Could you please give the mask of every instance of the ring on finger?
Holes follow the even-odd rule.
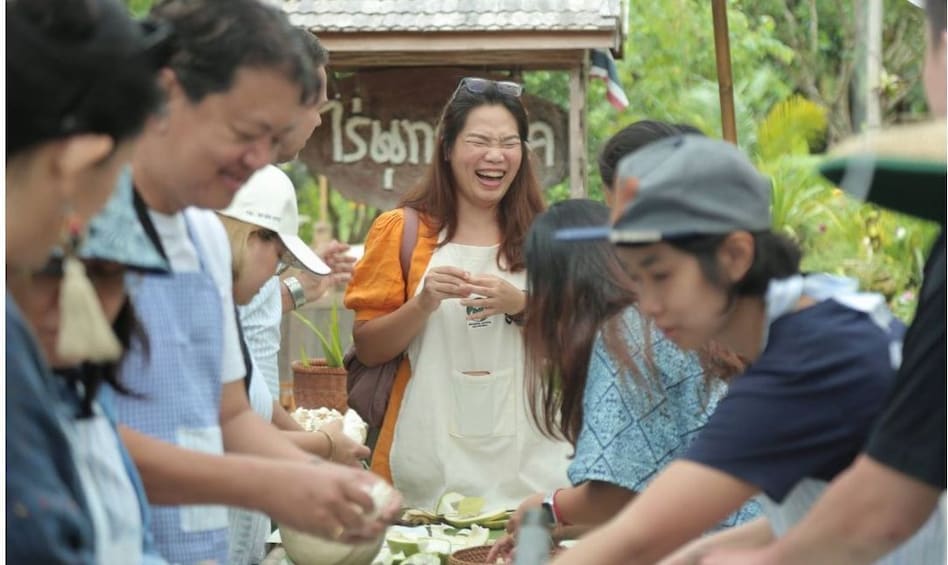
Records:
[[[341,525],[337,525],[333,531],[331,535],[332,539],[336,540],[340,539],[344,532],[344,527]]]

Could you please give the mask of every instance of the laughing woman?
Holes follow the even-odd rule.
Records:
[[[527,144],[528,117],[520,98],[520,84],[467,77],[461,81],[443,112],[427,177],[402,202],[402,207],[378,217],[367,237],[365,255],[356,266],[344,303],[357,314],[353,334],[358,359],[368,366],[384,363],[407,351],[396,377],[373,459],[373,471],[392,479],[409,506],[432,509],[442,492],[451,491],[484,497],[488,509],[514,508],[524,496],[565,483],[568,444],[544,439],[530,423],[523,391],[524,349],[518,320],[524,309],[526,277],[522,248],[529,225],[544,206]],[[417,211],[417,241],[405,282],[399,263],[399,248],[407,217]]]

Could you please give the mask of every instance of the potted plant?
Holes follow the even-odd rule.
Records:
[[[343,359],[345,351],[341,343],[337,305],[334,301],[329,312],[329,324],[325,331],[321,330],[313,321],[298,312],[292,312],[299,322],[314,334],[321,343],[324,357],[312,359],[306,354],[305,347],[300,347],[300,359],[291,364],[294,377],[293,389],[295,405],[299,407],[312,408],[326,407],[335,409],[342,413],[346,413],[347,405],[346,371],[343,367]]]

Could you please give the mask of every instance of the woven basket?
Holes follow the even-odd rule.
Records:
[[[310,361],[310,366],[304,366],[300,361],[295,361],[291,364],[294,375],[294,383],[293,387],[295,406],[305,408],[318,408],[323,407],[335,409],[341,413],[345,413],[348,409],[347,402],[347,371],[343,368],[329,368],[323,359],[315,359]]]
[[[481,565],[488,563],[487,558],[492,546],[486,545],[462,549],[452,554],[449,559],[448,565]]]

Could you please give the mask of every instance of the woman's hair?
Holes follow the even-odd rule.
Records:
[[[712,284],[727,291],[728,307],[739,297],[763,297],[771,280],[789,277],[800,272],[801,251],[797,244],[788,237],[768,231],[751,233],[754,239],[754,257],[751,265],[742,279],[729,285],[724,281],[717,258],[717,251],[730,234],[697,236],[667,241],[671,246],[695,257],[705,278]]]
[[[269,232],[259,226],[227,216],[221,214],[217,214],[226,231],[230,245],[232,260],[232,275],[234,282],[238,279],[243,270],[244,266],[246,250],[250,238],[257,235],[261,232]]]
[[[56,371],[74,386],[81,383],[79,418],[87,418],[93,415],[92,406],[103,383],[107,383],[118,393],[127,396],[140,396],[122,384],[119,378],[119,365],[116,361],[107,363],[84,363],[76,370]],[[130,300],[127,297],[113,325],[113,330],[121,345],[123,351],[128,351],[133,336],[138,337],[140,342],[147,347],[144,331],[136,316]]]
[[[535,220],[526,240],[525,253],[528,281],[528,296],[524,329],[527,398],[538,400],[530,403],[531,415],[543,434],[552,438],[563,438],[575,445],[583,422],[582,400],[595,336],[601,329],[609,352],[643,386],[648,386],[648,376],[642,375],[632,357],[640,355],[644,365],[654,374],[648,325],[643,323],[645,346],[643,351],[630,352],[624,334],[622,312],[633,304],[635,299],[631,284],[610,242],[575,242],[557,241],[555,231],[564,228],[606,225],[610,211],[603,204],[589,200],[568,200],[553,205]]]
[[[603,185],[610,192],[613,188],[617,164],[624,157],[657,140],[676,135],[687,134],[705,135],[697,128],[687,124],[672,124],[655,120],[642,120],[627,126],[612,136],[606,143],[600,152],[598,159],[598,166]]]
[[[527,112],[518,97],[500,92],[494,84],[489,84],[483,92],[475,93],[460,86],[444,108],[437,132],[437,142],[431,164],[422,181],[404,197],[400,205],[414,208],[424,215],[435,233],[446,230],[446,242],[452,239],[458,227],[458,190],[449,159],[459,134],[464,128],[471,111],[482,106],[500,106],[509,112],[516,122],[522,155],[520,167],[507,192],[499,204],[498,215],[502,238],[497,259],[498,267],[513,273],[524,269],[523,250],[524,239],[533,220],[543,209],[544,205],[539,183],[527,143],[529,128]]]
[[[119,378],[119,362],[92,363],[85,362],[76,367],[56,368],[55,372],[76,388],[80,396],[80,408],[78,417],[84,418],[93,416],[92,407],[102,383],[107,383],[119,394],[131,396],[139,396],[122,384]],[[144,327],[140,324],[130,300],[126,297],[111,327],[124,352],[128,351],[133,338],[137,338],[143,349],[145,356],[149,354],[149,348]],[[123,276],[127,268],[119,267],[117,263],[111,261],[98,259],[89,259],[84,261],[90,280],[98,277],[97,271],[107,264],[105,277]],[[49,259],[44,267],[33,275],[63,279],[63,257],[54,256]],[[123,269],[119,273],[116,268]]]
[[[109,134],[117,143],[132,137],[141,130],[148,116],[160,108],[163,98],[155,77],[166,56],[169,28],[131,21],[124,6],[116,0],[62,0],[55,2],[28,0],[8,0],[6,4],[7,157],[46,142],[81,133]]]
[[[308,51],[310,46],[305,45],[282,11],[259,0],[162,0],[151,9],[151,17],[171,24],[176,31],[176,46],[169,63],[190,100],[196,104],[209,94],[225,92],[231,88],[238,70],[245,67],[275,69],[281,71],[288,80],[303,87],[301,102],[309,101],[316,93],[315,78]]]

